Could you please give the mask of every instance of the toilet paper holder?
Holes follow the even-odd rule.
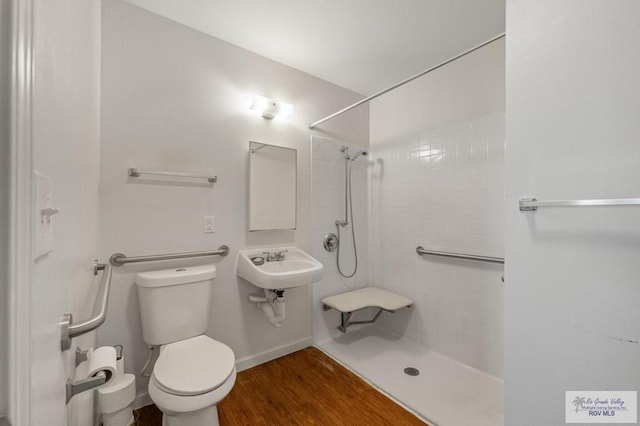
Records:
[[[66,383],[65,389],[66,391],[66,404],[76,395],[85,391],[98,388],[108,383],[115,373],[108,370],[104,370],[96,373],[87,377],[87,378],[75,381],[69,378]],[[93,349],[82,350],[80,347],[76,347],[75,356],[75,367],[78,368],[81,363],[89,361]],[[122,345],[115,345],[116,360],[118,356],[122,356]],[[90,363],[88,368],[91,368]]]
[[[76,347],[75,362],[75,367],[77,368],[83,362],[87,361],[88,359],[89,350],[81,350],[80,347]]]
[[[93,389],[99,387],[103,385],[107,382],[107,374],[101,371],[94,376],[96,377],[90,377],[82,380],[74,381],[68,378],[66,385],[66,403],[68,404],[71,399],[76,395],[85,391]]]

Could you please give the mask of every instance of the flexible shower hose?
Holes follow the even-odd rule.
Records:
[[[339,271],[340,275],[346,278],[351,278],[356,274],[358,267],[358,263],[357,248],[355,234],[355,229],[353,217],[352,199],[351,176],[351,169],[352,161],[348,160],[346,179],[347,179],[348,194],[345,194],[346,197],[348,195],[350,215],[351,229],[353,243],[355,263],[353,271],[351,274],[345,274],[342,270],[340,264],[340,248],[342,244],[340,232],[341,225],[339,220],[335,222],[337,230],[338,241],[337,254],[336,258],[338,271]]]

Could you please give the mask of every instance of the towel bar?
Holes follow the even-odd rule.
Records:
[[[519,207],[520,211],[536,211],[540,207],[579,207],[602,206],[619,206],[640,205],[640,198],[608,199],[567,200],[556,200],[540,201],[536,198],[521,198],[519,201]]]
[[[138,178],[144,174],[160,176],[171,177],[185,178],[200,179],[206,179],[210,183],[217,183],[217,176],[196,174],[177,172],[162,171],[150,170],[141,170],[137,168],[128,168],[128,176]]]

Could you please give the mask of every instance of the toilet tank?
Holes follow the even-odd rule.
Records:
[[[161,345],[204,334],[208,327],[211,299],[211,286],[216,273],[215,265],[205,265],[145,272],[137,274],[135,280],[138,290],[138,294],[143,336],[144,341],[150,345]]]

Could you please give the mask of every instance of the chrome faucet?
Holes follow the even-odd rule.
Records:
[[[285,260],[285,253],[289,251],[285,249],[285,250],[278,251],[273,253],[267,252],[262,252],[265,256],[265,260],[268,262],[277,261],[281,261]]]

